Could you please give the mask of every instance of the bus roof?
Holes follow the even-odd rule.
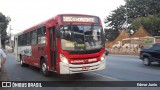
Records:
[[[99,17],[94,15],[81,14],[59,14],[55,16],[69,15],[70,15],[73,16],[71,15],[76,16],[88,16]]]
[[[65,16],[85,16],[98,17],[98,16],[91,15],[81,14],[57,14],[57,15],[47,20],[37,24],[27,29],[26,29],[23,31],[17,34],[18,35],[23,34],[21,33],[32,31],[32,30],[44,25],[46,25],[48,22],[56,20],[54,19],[58,17],[65,15],[63,16],[67,15]]]

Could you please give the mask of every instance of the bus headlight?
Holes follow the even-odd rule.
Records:
[[[67,59],[64,55],[60,54],[60,58],[63,63],[68,64],[68,60]]]
[[[104,60],[105,60],[105,55],[104,53],[101,57],[101,61]]]

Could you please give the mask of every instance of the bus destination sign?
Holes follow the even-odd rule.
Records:
[[[96,17],[91,17],[87,16],[89,17],[85,16],[63,16],[62,19],[63,22],[82,22],[95,23],[99,23],[99,19]]]

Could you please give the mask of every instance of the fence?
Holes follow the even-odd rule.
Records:
[[[109,49],[111,54],[118,54],[131,55],[138,55],[140,51],[140,48],[122,48],[114,47],[116,48],[111,48]]]

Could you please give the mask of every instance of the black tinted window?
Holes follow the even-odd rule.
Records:
[[[40,27],[42,28],[38,28],[37,33],[38,31],[38,44],[45,44],[46,42],[46,35],[45,37],[46,33],[46,28],[44,27]]]
[[[31,32],[31,44],[33,45],[37,44],[37,31],[35,30]]]
[[[155,50],[160,50],[160,45],[154,45],[153,48]]]

